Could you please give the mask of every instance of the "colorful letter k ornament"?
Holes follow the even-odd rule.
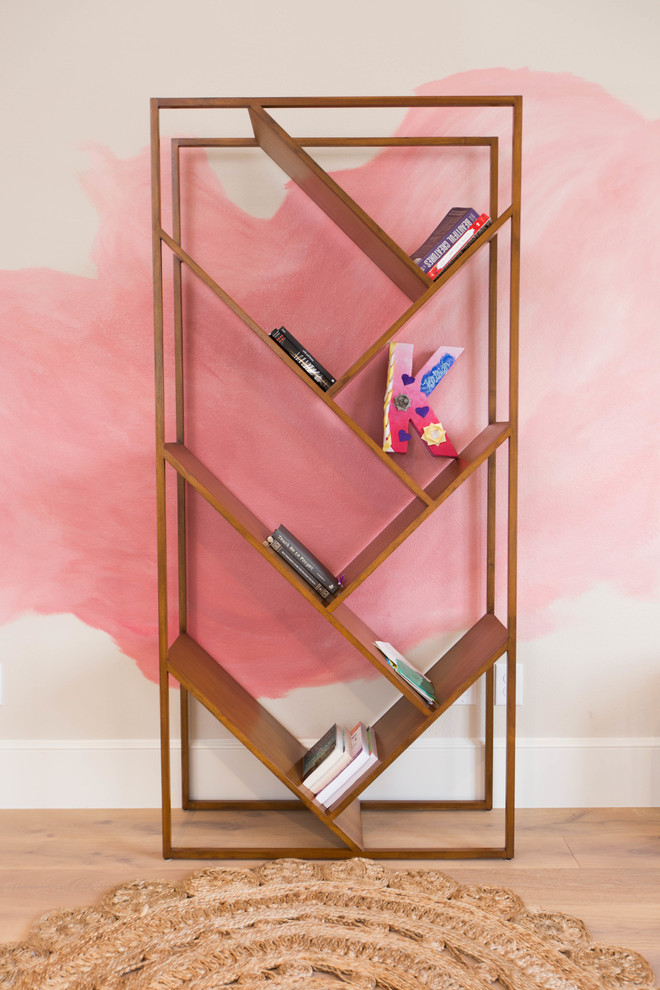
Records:
[[[413,377],[412,368],[414,344],[396,342],[390,343],[388,372],[384,408],[384,434],[383,451],[395,453],[406,453],[408,439],[412,439],[408,426],[412,422],[431,452],[437,456],[454,457],[459,456],[429,404],[429,396],[449,370],[464,348],[440,346],[427,363]]]

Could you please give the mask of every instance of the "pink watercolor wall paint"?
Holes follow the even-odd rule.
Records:
[[[552,603],[606,581],[622,594],[642,598],[657,592],[659,555],[657,518],[660,268],[656,243],[658,127],[600,89],[571,76],[483,69],[422,86],[420,93],[524,93],[523,255],[521,313],[520,634],[527,638],[553,629]],[[99,276],[90,280],[47,269],[0,273],[3,505],[0,532],[4,560],[0,622],[30,611],[45,614],[68,612],[109,633],[150,679],[157,676],[151,283],[148,156],[122,161],[97,148],[83,182],[100,216],[93,257]],[[187,350],[189,445],[272,528],[283,522],[337,572],[402,503],[401,487],[347,430],[337,431],[326,408],[202,287],[187,277],[184,303],[194,334]],[[184,245],[266,330],[287,324],[332,372],[341,371],[406,307],[401,296],[292,185],[272,219],[249,216],[229,200],[207,162],[198,154],[186,164]],[[276,698],[296,687],[371,675],[371,668],[199,498],[191,498],[190,628],[251,691]],[[479,542],[483,481],[479,474],[357,590],[351,605],[386,639],[401,649],[473,621],[482,609],[483,561]],[[385,152],[336,178],[404,248],[413,249],[434,226],[442,209],[474,194],[466,163]],[[478,344],[483,335],[484,264],[478,255],[424,315],[411,321],[401,339],[414,341],[420,359],[442,341],[465,350],[439,390],[434,408],[459,450],[481,424],[485,365]],[[341,399],[366,429],[381,438],[386,351]],[[463,126],[460,113],[411,111],[400,130]],[[437,466],[415,437],[406,458],[419,478]]]

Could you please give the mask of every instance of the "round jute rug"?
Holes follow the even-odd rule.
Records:
[[[326,864],[281,859],[252,869],[211,868],[195,872],[182,882],[156,881],[127,883],[110,891],[98,906],[50,913],[36,922],[25,941],[0,948],[0,987],[28,990],[164,990],[187,987],[197,990],[354,987],[358,988],[470,990],[620,990],[652,987],[654,978],[649,964],[636,953],[594,943],[583,923],[566,915],[529,911],[517,895],[504,888],[456,882],[443,872],[392,870],[364,858]]]

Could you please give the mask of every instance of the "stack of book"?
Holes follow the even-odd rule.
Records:
[[[349,733],[336,723],[306,752],[303,759],[302,784],[314,793],[318,801],[328,808],[337,803],[353,786],[364,773],[377,762],[377,755],[375,733],[360,721]]]
[[[485,213],[479,214],[473,208],[453,207],[420,247],[411,256],[412,260],[433,279],[437,278],[469,245],[476,236],[484,231],[492,222],[490,217]]]
[[[431,680],[418,670],[401,654],[389,643],[381,641],[375,641],[375,645],[385,656],[389,665],[415,689],[429,704],[437,703],[437,696]]]
[[[340,586],[340,581],[287,529],[280,524],[267,539],[266,544],[291,566],[321,597],[327,598],[336,593]]]
[[[319,386],[325,392],[334,384],[336,380],[309,351],[305,349],[289,331],[283,326],[271,331],[270,336]]]

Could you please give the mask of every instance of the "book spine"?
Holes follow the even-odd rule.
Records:
[[[302,784],[314,793],[321,789],[330,778],[337,772],[336,767],[341,764],[341,760],[343,756],[343,749],[337,754],[332,754],[337,758],[330,761],[330,767],[326,766],[325,762],[318,767],[307,778],[303,779]]]
[[[350,744],[348,735],[345,731],[344,736],[344,746],[337,759],[333,760],[329,768],[311,784],[307,785],[312,792],[317,795],[322,790],[342,772],[349,764],[351,760]]]
[[[446,253],[427,273],[431,279],[437,278],[446,267],[460,256],[468,247],[476,235],[482,233],[492,222],[491,218],[483,213],[475,222],[459,239],[449,252]]]
[[[325,377],[334,385],[335,379],[325,367],[319,362],[317,358],[308,351],[293,335],[286,327],[283,326],[272,332],[285,339],[290,343],[312,362],[321,374]]]
[[[346,734],[342,728],[338,744],[329,756],[320,764],[302,781],[303,785],[315,793],[323,787],[336,774],[340,771],[346,759]]]
[[[348,791],[352,789],[355,785],[376,763],[378,758],[373,734],[371,729],[367,729],[368,743],[367,755],[353,773],[345,777],[339,786],[333,787],[334,781],[324,789],[325,798],[321,801],[326,808],[331,808],[339,802]],[[322,794],[320,793],[316,796],[321,799]]]
[[[454,219],[453,223],[443,229],[441,225],[412,257],[416,264],[426,272],[431,267],[447,252],[452,248],[458,238],[472,225],[479,215],[473,208],[465,211]]]
[[[345,781],[341,788],[336,790],[321,802],[327,809],[331,810],[358,782],[371,768],[377,761],[377,757],[371,754],[367,760],[355,773],[351,778]]]
[[[302,776],[303,781],[335,750],[341,737],[340,734],[339,726],[335,723],[304,754]]]
[[[331,592],[323,585],[317,581],[313,574],[302,565],[285,547],[278,545],[270,538],[267,542],[274,552],[288,563],[321,597],[326,598],[330,597]]]
[[[309,571],[329,592],[333,593],[338,590],[339,584],[336,577],[295,537],[284,526],[280,526],[272,533],[273,547],[283,546],[291,555],[295,556],[299,563]]]
[[[325,392],[335,383],[335,379],[283,326],[270,332],[271,338],[301,367],[313,378]]]
[[[469,213],[472,208],[464,207],[453,207],[442,219],[416,251],[409,256],[414,259],[423,257],[431,251],[434,245],[443,239],[446,235],[463,218]]]
[[[366,727],[360,723],[351,734],[351,760],[349,764],[321,790],[317,791],[317,798],[324,806],[353,779],[357,777],[367,762],[370,754],[369,743]]]

